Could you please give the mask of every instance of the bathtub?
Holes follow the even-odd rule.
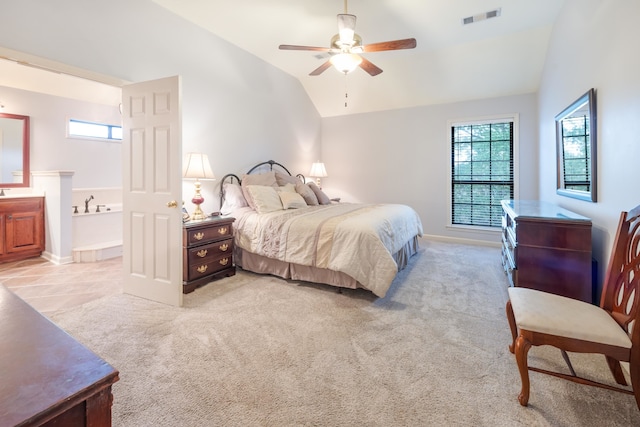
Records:
[[[84,213],[84,205],[78,207],[78,214],[72,207],[72,249],[74,262],[94,262],[111,258],[122,256],[122,243],[123,229],[122,204],[100,204],[98,211],[98,205],[89,205],[89,213]]]

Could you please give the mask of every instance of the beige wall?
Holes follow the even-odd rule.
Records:
[[[640,14],[640,3],[636,0],[568,0],[554,27],[539,93],[540,171],[540,197],[593,219],[594,255],[599,265],[600,279],[607,264],[620,212],[640,204],[640,189],[638,173],[638,162],[640,155],[640,60],[636,41],[640,40],[640,26],[636,25]],[[593,86],[597,92],[598,157],[597,174],[598,203],[587,202],[556,195],[556,169],[554,116]]]

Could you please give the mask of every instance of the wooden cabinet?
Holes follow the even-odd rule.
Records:
[[[32,257],[40,256],[45,247],[44,206],[44,197],[24,197],[20,198],[14,198],[0,199],[0,262],[11,261]]]
[[[233,276],[236,271],[233,256],[234,245],[233,240],[233,229],[232,225],[235,219],[230,217],[213,217],[205,220],[184,224],[183,229],[183,292],[188,293],[200,286],[223,277]]]
[[[2,377],[0,384],[0,426],[83,426],[106,427],[111,426],[112,384],[118,381],[119,374],[117,370],[74,339],[6,288],[0,284],[0,336],[2,340],[2,350],[0,354],[0,370]]]
[[[591,220],[550,203],[534,201],[503,200],[502,205],[503,212],[502,225],[502,263],[511,285],[536,289],[589,302],[594,302],[592,271],[592,255]]]

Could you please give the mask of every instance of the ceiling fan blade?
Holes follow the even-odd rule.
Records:
[[[281,50],[295,50],[314,51],[318,51],[327,52],[332,50],[331,48],[321,47],[308,46],[290,45],[284,45],[284,44],[279,46],[280,51]]]
[[[321,65],[321,66],[314,70],[308,75],[312,76],[316,76],[319,75],[332,66],[332,65],[329,59],[326,62]]]
[[[384,71],[378,67],[371,62],[366,59],[366,58],[362,57],[362,61],[359,65],[362,69],[372,76],[376,76]]]
[[[366,45],[362,47],[363,52],[373,52],[394,50],[407,49],[411,49],[416,47],[417,43],[415,38],[405,39],[392,41],[382,42]]]

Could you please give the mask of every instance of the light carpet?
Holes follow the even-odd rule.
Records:
[[[507,349],[511,337],[505,314],[507,281],[500,264],[500,252],[497,248],[421,240],[421,250],[398,275],[386,297],[379,299],[365,290],[346,290],[341,293],[329,286],[293,282],[240,271],[233,277],[213,282],[185,296],[184,308],[175,308],[127,295],[115,295],[50,315],[52,320],[119,370],[121,380],[114,385],[113,421],[115,426],[509,426],[640,426],[640,413],[632,396],[580,385],[532,372],[530,407],[519,406],[520,379],[514,357]],[[578,373],[613,384],[603,357],[571,355]],[[558,351],[540,346],[530,351],[530,365],[567,370]]]

